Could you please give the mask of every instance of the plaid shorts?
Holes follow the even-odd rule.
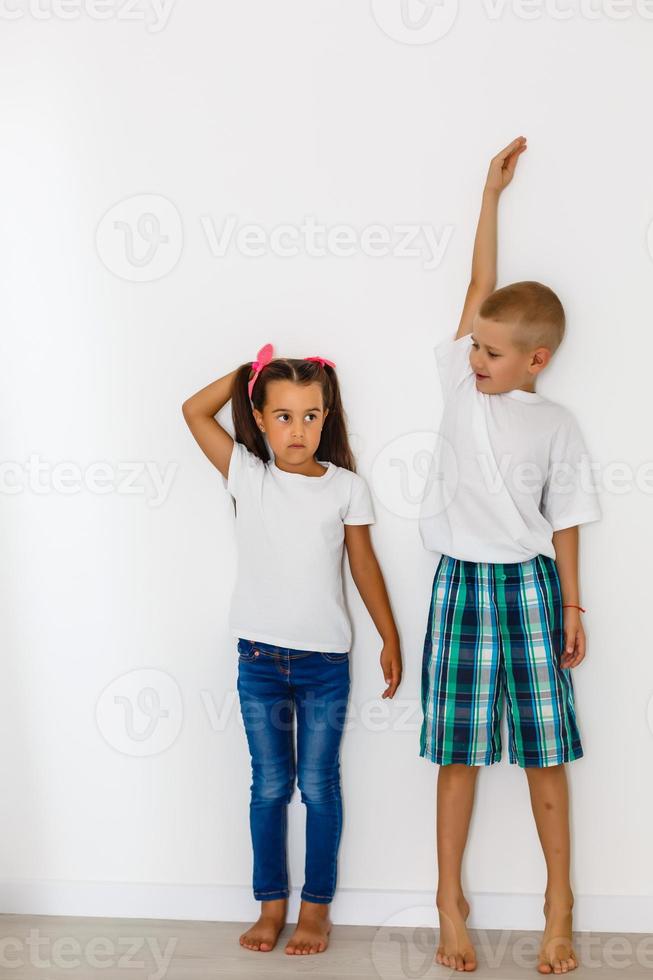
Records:
[[[575,715],[571,669],[558,666],[564,649],[563,614],[560,583],[555,560],[542,554],[523,562],[501,564],[460,560],[443,554],[435,572],[422,663],[422,720],[419,755],[439,764],[491,765],[501,759],[500,724],[504,691],[506,696],[509,740],[509,763],[523,766],[550,766],[580,758],[583,752]]]

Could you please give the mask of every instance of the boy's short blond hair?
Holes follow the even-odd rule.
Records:
[[[554,353],[563,339],[565,328],[565,316],[563,307],[557,295],[548,287],[536,281],[524,281],[510,284],[495,291],[485,299],[479,310],[479,316],[485,319],[502,321],[513,325],[512,343],[525,353],[538,347],[545,347]]]

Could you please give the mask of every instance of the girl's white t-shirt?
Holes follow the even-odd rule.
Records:
[[[371,495],[366,482],[360,475],[327,461],[317,461],[327,468],[321,477],[311,477],[279,469],[273,457],[267,464],[239,442],[234,442],[227,480],[223,482],[235,501],[238,554],[237,577],[229,614],[229,631],[234,636],[296,649],[326,652],[349,652],[351,644],[351,626],[344,604],[342,569],[344,546],[344,525],[375,524],[375,518]]]
[[[430,471],[420,509],[419,529],[423,544],[428,549],[463,560],[479,562],[508,563],[525,561],[541,553],[555,559],[552,531],[599,520],[602,515],[590,460],[576,419],[568,409],[538,394],[516,389],[495,395],[479,392],[470,362],[471,333],[457,339],[449,337],[434,348],[443,392],[444,408]]]

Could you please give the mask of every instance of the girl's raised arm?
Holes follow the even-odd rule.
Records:
[[[234,442],[231,436],[217,421],[214,416],[231,398],[233,385],[238,369],[235,370],[203,388],[186,400],[182,406],[183,415],[194,438],[207,457],[227,480]]]

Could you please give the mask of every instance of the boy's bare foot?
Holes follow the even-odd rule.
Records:
[[[261,902],[261,914],[256,923],[239,938],[240,945],[248,949],[265,952],[272,950],[276,944],[279,934],[285,926],[287,907],[287,899],[279,899]]]
[[[572,947],[572,915],[573,897],[569,898],[560,898],[545,899],[544,912],[546,919],[546,923],[539,954],[538,971],[543,974],[554,973],[558,974],[570,972],[578,967],[578,959]]]
[[[318,953],[326,950],[332,925],[329,915],[329,905],[324,903],[313,903],[302,900],[296,929],[286,945],[285,950],[286,954],[295,955]]]
[[[461,894],[453,898],[437,897],[436,902],[439,914],[440,926],[440,940],[435,957],[435,962],[458,971],[472,971],[476,969],[477,964],[475,951],[466,928],[466,921],[469,915],[470,907],[464,896]]]

